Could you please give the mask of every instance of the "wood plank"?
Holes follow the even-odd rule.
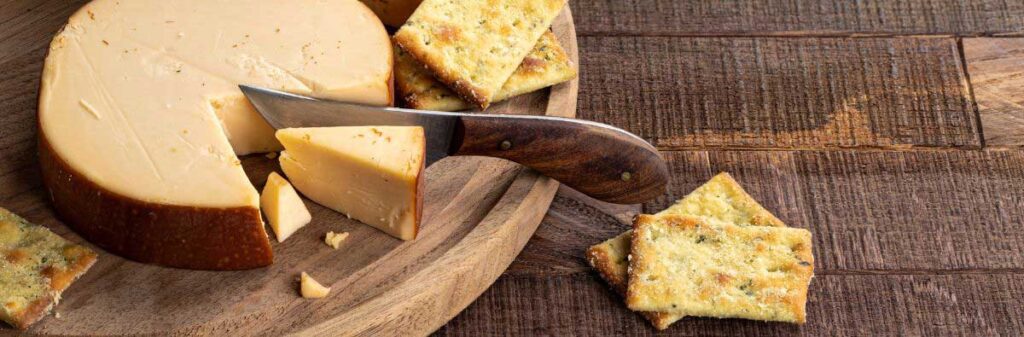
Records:
[[[22,0],[6,0],[0,6],[0,34],[0,64],[29,52],[45,49],[56,31],[62,27],[72,13],[88,1],[82,0],[58,0],[44,1]]]
[[[711,152],[687,151],[666,153],[674,178],[665,196],[643,207],[649,213],[659,211],[721,171],[730,172],[753,196],[790,226],[809,229],[813,233],[816,270],[819,274],[955,273],[1024,272],[1024,233],[1019,226],[1024,220],[1024,151],[925,151],[903,152],[879,151],[745,151]],[[583,255],[586,248],[629,229],[631,217],[640,210],[631,207],[602,204],[563,187],[531,242],[507,271],[505,275],[560,275],[590,270]]]
[[[503,276],[471,306],[433,336],[761,336],[872,336],[876,335],[931,336],[957,335],[1016,336],[1024,334],[1024,295],[1024,275],[1017,273],[985,275],[819,275],[813,279],[809,296],[807,324],[802,326],[778,323],[700,318],[685,318],[662,333],[657,333],[644,319],[627,309],[620,298],[607,288],[595,273],[586,273],[552,276]]]
[[[976,113],[969,94],[956,41],[948,38],[881,38],[857,39],[779,38],[587,37],[580,39],[581,49],[587,51],[581,61],[582,84],[580,117],[620,126],[650,140],[661,149],[752,148],[795,149],[950,147],[976,148],[981,145]]]
[[[987,35],[1020,34],[1024,31],[1024,3],[1017,1],[995,0],[873,0],[851,1],[816,0],[759,0],[714,1],[643,0],[597,0],[572,2],[573,9],[578,13],[580,33],[586,35],[825,35],[831,36],[912,34]]]
[[[963,48],[965,60],[978,108],[986,146],[997,147],[1015,147],[1024,146],[1024,38],[968,38],[963,40]]]

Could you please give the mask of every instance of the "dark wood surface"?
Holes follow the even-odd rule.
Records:
[[[434,335],[441,336],[735,336],[860,336],[883,335],[930,336],[965,335],[1024,336],[1024,96],[1024,37],[1024,2],[993,0],[927,0],[883,1],[767,0],[755,1],[599,0],[572,2],[580,39],[581,79],[578,116],[617,125],[652,141],[668,157],[672,180],[668,195],[642,205],[610,205],[562,187],[538,231],[514,263],[487,292]],[[658,211],[720,171],[730,171],[751,194],[790,226],[812,230],[817,273],[811,285],[806,326],[689,317],[658,333],[642,317],[630,311],[585,263],[584,249],[626,230],[634,213]]]

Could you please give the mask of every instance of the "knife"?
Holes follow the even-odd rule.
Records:
[[[631,204],[648,201],[664,193],[669,175],[666,163],[654,147],[639,137],[621,129],[590,121],[554,117],[442,112],[362,105],[312,98],[270,89],[240,85],[241,90],[267,122],[275,129],[306,127],[351,126],[423,126],[426,139],[426,166],[448,156],[485,156],[506,159],[523,165],[596,199],[612,203]]]

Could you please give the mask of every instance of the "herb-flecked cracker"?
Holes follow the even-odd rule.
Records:
[[[618,236],[589,248],[587,252],[588,262],[598,271],[601,276],[611,287],[617,293],[622,297],[626,296],[628,285],[628,257],[630,250],[632,231],[626,231]],[[639,313],[647,319],[659,330],[667,329],[673,323],[684,317],[685,315],[647,311]]]
[[[628,308],[639,311],[654,311],[693,316],[728,318],[740,318],[797,323],[805,323],[805,308],[809,283],[813,275],[813,257],[811,251],[811,234],[807,230],[787,227],[743,226],[707,222],[698,218],[674,214],[657,216],[641,215],[635,220],[630,259],[630,268],[626,301]]]
[[[449,0],[425,0],[394,36],[395,42],[426,68],[440,81],[469,102],[482,108],[488,107],[504,84],[516,70],[564,6],[567,0],[485,0],[471,1]]]
[[[0,319],[19,329],[25,329],[46,315],[59,300],[62,292],[81,275],[85,273],[96,260],[97,255],[89,249],[70,242],[53,233],[44,227],[32,224],[5,209],[0,208]]]
[[[739,225],[785,227],[785,224],[774,216],[749,195],[728,173],[720,173],[665,210],[654,216],[677,214],[691,216],[713,223],[728,223]],[[628,256],[631,250],[632,229],[604,242],[593,246],[588,251],[588,261],[613,288],[625,298],[628,284]],[[684,316],[680,314],[653,312],[639,312],[661,331],[670,325]]]
[[[492,100],[498,102],[576,78],[577,72],[567,53],[558,42],[554,34],[550,31],[543,34],[533,49]],[[407,107],[416,109],[442,111],[458,111],[470,109],[471,105],[434,78],[429,72],[406,52],[396,45],[395,52],[395,83],[399,96]]]
[[[661,211],[656,215],[675,214],[680,214],[710,219],[713,222],[721,222],[744,226],[745,225],[784,227],[786,225],[751,197],[729,174],[724,172],[718,174],[667,209]]]

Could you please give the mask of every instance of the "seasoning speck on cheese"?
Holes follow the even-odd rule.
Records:
[[[26,329],[47,314],[59,300],[62,292],[75,280],[89,269],[96,260],[97,254],[86,248],[70,242],[53,233],[44,227],[32,224],[5,209],[0,208],[0,319],[19,329]]]
[[[498,0],[475,1],[425,0],[394,36],[394,41],[434,75],[439,80],[469,102],[482,108],[488,107],[501,88],[520,65],[564,6],[567,0]]]

